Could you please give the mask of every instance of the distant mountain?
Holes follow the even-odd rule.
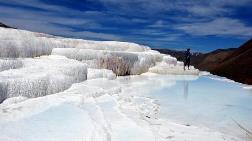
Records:
[[[225,60],[227,56],[231,55],[236,49],[234,48],[230,48],[228,49],[219,49],[209,53],[204,54],[204,58],[196,58],[198,61],[198,63],[193,65],[201,70],[212,72],[214,70]]]
[[[0,27],[9,28],[13,28],[13,27],[6,25],[0,22]]]
[[[235,80],[242,83],[251,84],[252,86],[252,39],[251,39],[248,41],[240,47],[225,57],[225,59],[215,68],[212,71],[213,74],[224,76],[231,79]]]
[[[220,49],[216,50],[212,52],[203,54],[204,53],[192,53],[191,64],[192,65],[201,70],[208,71],[216,75],[223,76],[236,81],[239,82],[252,85],[252,39],[251,39],[238,48]],[[165,54],[169,54],[175,57],[180,61],[183,61],[185,51],[178,51],[167,49],[153,49]]]
[[[168,54],[172,56],[177,58],[177,60],[182,61],[184,61],[185,53],[185,51],[181,51],[166,49],[157,49],[153,48],[152,50],[156,50],[160,52],[160,53],[167,54]],[[192,54],[191,59],[191,63],[193,66],[197,66],[206,56],[207,55],[199,52],[195,52],[193,53]]]

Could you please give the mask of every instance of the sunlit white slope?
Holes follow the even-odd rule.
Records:
[[[97,41],[87,40],[79,39],[61,38],[57,38],[56,40],[75,48],[84,49],[102,50],[115,51],[135,52],[142,52],[150,50],[150,48],[146,46],[137,44],[135,43],[126,42],[110,41]]]
[[[82,63],[75,60],[71,60],[66,58],[62,56],[42,56],[35,59],[29,58],[23,59],[19,59],[22,65],[22,67],[18,69],[12,69],[0,72],[0,101],[10,97],[18,96],[33,97],[44,96],[48,94],[51,94],[62,91],[70,87],[73,83],[77,83],[83,81],[87,79],[87,69],[86,65]]]
[[[94,41],[78,39],[64,38],[41,33],[32,32],[23,30],[0,28],[0,58],[0,93],[1,91],[0,101],[10,97],[18,96],[37,97],[62,91],[70,87],[72,83],[77,83],[87,79],[87,75],[89,79],[101,78],[115,79],[117,75],[121,76],[128,75],[137,75],[148,72],[160,74],[192,74],[196,75],[200,72],[192,67],[190,71],[183,71],[183,62],[178,62],[176,58],[151,50],[149,47],[133,43],[112,41]],[[56,55],[57,56],[42,57],[31,59],[34,57],[44,55],[52,55]],[[89,73],[87,72],[87,68],[89,68]]]
[[[116,51],[98,50],[84,49],[68,48],[66,49],[57,48],[53,49],[52,54],[65,56],[71,59],[75,59],[83,62],[84,63],[88,64],[88,67],[92,68],[105,69],[109,69],[111,70],[118,75],[140,74],[148,71],[148,69],[156,64],[156,62],[161,61],[164,55],[160,54],[161,53],[145,52],[130,52]]]
[[[8,59],[4,58],[6,59],[0,59],[0,72],[5,70],[14,69],[21,68],[23,65],[23,61],[22,63],[21,59]]]
[[[177,79],[185,78],[189,80],[195,79],[194,77],[178,76],[171,76],[171,79],[166,79],[160,75],[155,76],[145,75],[141,76],[123,77],[116,80],[97,79],[89,80],[75,84],[68,90],[53,95],[49,95],[42,97],[30,99],[25,99],[21,102],[17,103],[0,105],[0,129],[1,131],[0,140],[11,141],[11,140],[28,141],[38,140],[43,141],[51,140],[58,141],[67,141],[71,140],[80,141],[128,141],[126,140],[137,141],[141,140],[148,141],[154,141],[158,140],[163,141],[170,140],[179,141],[184,140],[193,141],[197,140],[214,141],[240,141],[240,140],[203,127],[187,126],[170,122],[159,117],[160,104],[146,95],[151,89],[165,84],[169,84],[173,85]]]
[[[62,42],[57,41],[53,38],[50,37],[54,37],[46,34],[31,32],[23,30],[12,29],[0,28],[0,43],[1,41],[0,48],[0,57],[11,57],[15,58],[20,57],[35,57],[43,55],[49,55],[51,52],[52,48],[59,47],[66,47],[68,46],[61,43]]]
[[[48,55],[52,54],[65,56],[69,58],[78,60],[89,65],[87,67],[103,69],[108,69],[112,70],[115,74],[120,75],[140,74],[146,72],[152,67],[151,72],[165,74],[197,74],[200,72],[193,68],[189,71],[184,72],[181,66],[174,57],[168,55],[160,54],[159,52],[151,50],[149,47],[133,43],[112,41],[94,41],[79,39],[64,38],[41,33],[31,32],[23,30],[11,29],[0,28],[0,43],[0,57],[34,57],[44,55]],[[15,68],[14,66],[12,67],[6,65],[2,68],[6,69],[11,68]],[[160,62],[162,64],[160,67]]]
[[[133,43],[124,42],[104,41],[94,41],[78,39],[64,38],[59,37],[46,34],[27,31],[24,30],[0,28],[0,57],[34,57],[44,55],[48,55],[52,52],[52,48],[73,48],[90,49],[99,50],[122,51],[133,51],[140,52],[145,51],[151,49],[149,47],[143,46]]]

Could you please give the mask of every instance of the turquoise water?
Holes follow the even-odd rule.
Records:
[[[201,126],[207,127],[212,129],[216,129],[224,133],[230,134],[238,136],[244,136],[244,131],[237,125],[236,121],[240,124],[248,129],[252,130],[252,90],[244,89],[241,84],[237,83],[223,81],[217,80],[212,79],[206,76],[202,76],[195,80],[178,79],[173,85],[164,86],[159,89],[155,89],[150,92],[151,97],[158,100],[158,102],[161,106],[161,117],[166,118],[170,120],[181,124]],[[163,79],[169,79],[169,77],[165,78],[165,75]]]
[[[137,75],[136,76],[120,77],[116,80],[102,80],[100,79],[87,81],[83,87],[83,89],[73,89],[73,92],[85,94],[85,86],[91,86],[95,88],[102,88],[107,89],[115,94],[109,93],[116,98],[121,98],[121,102],[127,102],[133,105],[144,104],[146,111],[151,110],[152,104],[158,103],[160,108],[160,118],[180,124],[196,126],[209,128],[215,131],[219,131],[225,134],[229,134],[236,137],[240,137],[243,141],[245,138],[245,132],[237,124],[237,122],[246,128],[252,131],[252,90],[244,89],[242,84],[213,79],[214,76],[199,76],[173,75],[153,75],[149,76]],[[25,116],[16,121],[12,121],[8,122],[0,120],[0,130],[2,134],[8,136],[8,137],[19,138],[26,140],[33,140],[36,138],[47,140],[54,140],[53,138],[57,136],[62,140],[66,139],[70,140],[74,138],[82,138],[83,132],[87,133],[88,132],[97,131],[97,129],[90,130],[92,126],[92,122],[102,120],[98,118],[94,120],[89,117],[89,113],[79,107],[81,105],[74,102],[76,104],[65,102],[58,106],[49,107],[49,109],[43,110],[43,104],[39,103],[36,109],[42,108],[43,111],[29,115]],[[48,103],[53,102],[58,99],[49,99]],[[107,104],[108,108],[112,108],[112,102]],[[89,108],[91,112],[94,105],[91,104]],[[148,102],[150,99],[154,101],[153,103]],[[15,113],[15,108],[10,109]],[[119,95],[117,95],[117,91],[120,91]],[[27,112],[26,107],[23,112]],[[71,101],[71,95],[68,99]],[[98,107],[104,107],[104,104]],[[18,107],[17,109],[22,109],[22,107]],[[79,96],[80,95],[76,95],[78,100]],[[94,91],[92,87],[90,91]],[[107,117],[111,118],[111,114]],[[64,132],[64,136],[60,134]],[[122,88],[119,90],[116,88]],[[133,98],[137,100],[135,102]],[[131,103],[132,101],[137,103]],[[63,96],[62,98],[67,98]]]
[[[22,119],[16,121],[12,121],[0,123],[0,132],[1,130],[0,140],[3,141],[5,140],[1,140],[2,135],[13,138],[18,141],[50,141],[69,140],[67,141],[78,140],[86,135],[82,133],[88,132],[92,126],[92,122],[88,115],[88,113],[73,105],[65,103],[55,107],[53,107],[42,112]]]

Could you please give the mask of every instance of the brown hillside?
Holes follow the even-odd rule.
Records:
[[[225,58],[223,62],[217,67],[213,70],[211,71],[215,74],[219,75],[224,76],[242,83],[251,84],[252,84],[252,39],[251,39],[231,54]]]
[[[195,66],[201,70],[207,71],[211,71],[210,72],[215,69],[229,56],[234,52],[234,49],[228,49],[224,50],[217,50],[213,52],[206,54],[206,56],[200,63],[195,65]]]

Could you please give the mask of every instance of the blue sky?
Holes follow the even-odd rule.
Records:
[[[182,50],[186,48],[192,48],[193,51],[200,51],[207,52],[219,48],[224,48],[237,47],[252,37],[252,0],[212,0],[208,1],[204,0],[0,0],[0,22],[22,29],[52,34],[61,36],[97,40],[112,40],[134,42],[141,44],[147,45],[153,48],[168,48]]]

